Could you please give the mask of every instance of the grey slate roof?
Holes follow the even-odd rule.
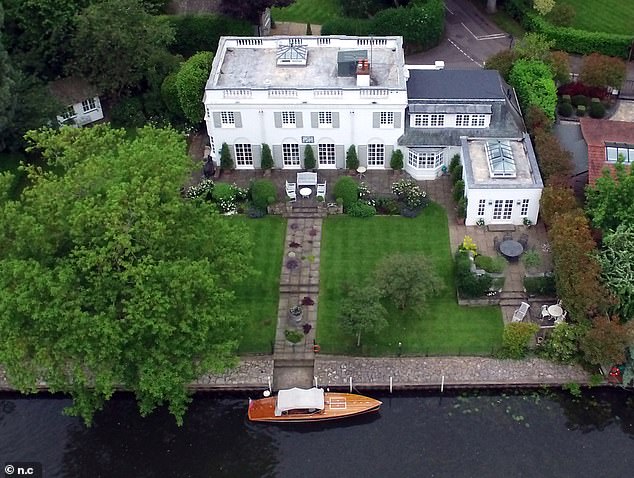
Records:
[[[407,85],[407,91],[409,100],[417,99],[436,100],[498,99],[504,99],[506,93],[499,73],[495,70],[410,70]]]
[[[461,146],[460,136],[483,138],[506,138],[521,137],[524,131],[523,122],[518,112],[507,102],[496,101],[491,104],[492,116],[489,128],[410,128],[410,115],[406,113],[405,134],[399,138],[398,144],[405,146]]]
[[[571,153],[574,171],[573,172],[574,176],[588,171],[588,147],[583,137],[579,123],[567,122],[565,123],[558,123],[554,125],[553,131],[555,135],[559,140],[563,148]]]

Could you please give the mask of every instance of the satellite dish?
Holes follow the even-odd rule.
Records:
[[[263,392],[263,396],[265,397],[269,397],[271,394],[272,393],[268,390],[266,390]]]

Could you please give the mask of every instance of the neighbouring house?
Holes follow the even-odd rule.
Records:
[[[622,121],[601,120],[584,117],[580,119],[581,131],[587,146],[588,168],[588,181],[591,185],[602,175],[602,171],[606,168],[613,169],[618,157],[623,156],[626,165],[631,166],[634,161],[634,123]]]
[[[79,77],[67,77],[51,82],[49,85],[51,92],[65,108],[57,117],[58,122],[62,125],[68,125],[77,127],[95,122],[104,118],[98,90]]]
[[[443,61],[427,66],[405,64],[401,37],[304,36],[300,37],[222,37],[219,45],[204,93],[205,118],[211,146],[211,157],[218,163],[221,144],[228,144],[237,169],[260,168],[262,144],[271,146],[276,169],[301,169],[306,145],[312,146],[318,169],[345,168],[346,152],[351,145],[356,146],[360,165],[370,170],[389,170],[391,155],[396,148],[403,152],[406,171],[417,180],[434,179],[443,174],[454,153],[463,158],[468,208],[466,224],[474,224],[481,218],[488,223],[536,223],[543,184],[514,92],[494,70],[444,70]],[[492,157],[501,151],[502,158]]]
[[[204,94],[205,118],[214,160],[218,161],[221,144],[228,143],[237,169],[252,169],[260,166],[262,144],[269,144],[273,154],[276,169],[298,169],[302,167],[305,147],[311,144],[319,169],[345,168],[346,151],[352,144],[357,147],[360,164],[368,169],[388,169],[391,155],[403,133],[403,118],[407,102],[404,56],[401,37],[385,37],[307,36],[303,37],[221,37]]]

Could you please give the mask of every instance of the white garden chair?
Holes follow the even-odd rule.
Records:
[[[326,191],[326,181],[323,182],[325,183],[318,183],[317,185],[316,192],[316,196],[317,198],[322,197],[325,201]]]
[[[296,201],[296,183],[290,183],[286,180],[285,189],[286,194],[290,199],[292,201]]]
[[[530,307],[529,303],[523,302],[522,302],[519,308],[515,310],[512,320],[514,322],[521,322],[525,317]]]

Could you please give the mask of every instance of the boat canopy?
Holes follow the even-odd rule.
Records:
[[[278,392],[275,410],[275,416],[281,416],[283,412],[298,409],[311,409],[320,410],[324,409],[324,390],[319,388],[304,389],[296,388],[281,390]]]

